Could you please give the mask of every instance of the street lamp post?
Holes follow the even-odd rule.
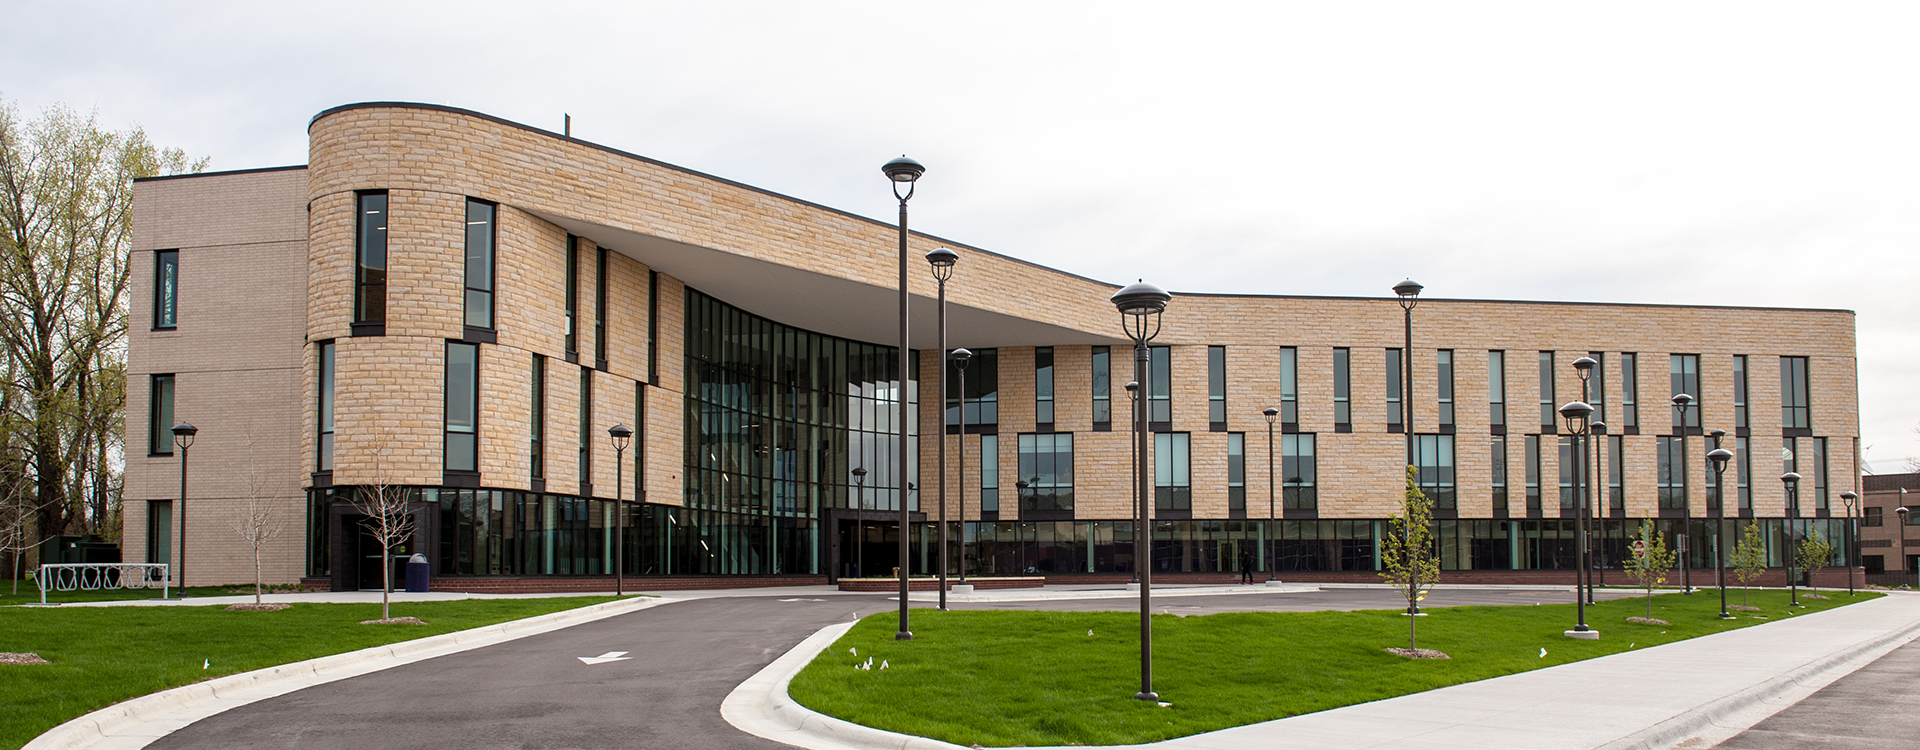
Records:
[[[1680,537],[1683,542],[1690,542],[1691,527],[1690,484],[1685,458],[1687,441],[1686,414],[1694,398],[1685,392],[1673,396],[1671,400],[1679,415],[1679,425],[1676,430],[1681,441],[1681,454],[1683,460],[1679,463],[1678,470],[1681,476],[1682,500],[1682,529]],[[1684,595],[1691,595],[1690,574],[1692,544],[1683,544],[1682,554],[1680,556]]]
[[[1269,495],[1268,548],[1263,555],[1269,572],[1269,582],[1276,580],[1276,568],[1272,552],[1273,546],[1272,539],[1277,530],[1277,520],[1275,500],[1275,486],[1277,479],[1274,458],[1274,426],[1279,410],[1273,407],[1268,407],[1263,412],[1268,426],[1269,448]]]
[[[1708,453],[1707,458],[1714,473],[1714,500],[1718,510],[1717,520],[1712,551],[1720,591],[1721,607],[1720,616],[1724,619],[1732,619],[1726,604],[1726,588],[1724,570],[1724,556],[1721,551],[1720,546],[1725,535],[1724,523],[1723,482],[1724,473],[1728,463],[1733,457],[1733,453],[1725,449],[1716,447]]]
[[[608,430],[612,444],[616,451],[616,503],[615,507],[616,521],[615,553],[614,568],[617,596],[624,596],[623,583],[624,561],[624,519],[625,515],[624,498],[624,452],[634,433],[633,429],[617,424]]]
[[[1855,596],[1854,575],[1855,563],[1856,534],[1854,523],[1854,508],[1859,496],[1850,490],[1840,494],[1846,511],[1846,529],[1847,533],[1846,550],[1843,556],[1846,562],[1846,575],[1849,586],[1849,597]]]
[[[1575,401],[1561,406],[1558,410],[1565,422],[1568,433],[1575,442],[1576,453],[1585,434],[1593,411],[1592,407],[1583,401]],[[1577,569],[1575,583],[1577,627],[1565,633],[1568,637],[1579,639],[1598,639],[1599,633],[1590,629],[1583,618],[1587,601],[1581,585],[1583,571]],[[1577,513],[1582,506],[1585,466],[1581,461],[1574,470],[1572,479]],[[1584,524],[1576,524],[1576,562],[1583,565],[1586,557],[1586,528]]]
[[[1586,604],[1594,604],[1593,589],[1593,567],[1591,550],[1593,533],[1592,513],[1587,492],[1590,481],[1583,481],[1581,488],[1576,494],[1576,505],[1579,512],[1579,533],[1589,540],[1581,555],[1580,566]],[[1584,479],[1592,476],[1589,460],[1593,423],[1590,416],[1577,438],[1579,472]],[[1599,363],[1590,357],[1582,356],[1572,363],[1581,385],[1582,394],[1580,402],[1591,405],[1590,388],[1591,371]]]
[[[1133,485],[1134,504],[1133,513],[1136,518],[1145,518],[1147,513],[1141,502],[1146,492],[1141,485],[1141,477],[1143,473],[1140,467],[1142,459],[1141,451],[1137,441],[1129,441],[1137,444],[1130,446],[1130,480]],[[1136,553],[1130,585],[1139,586],[1141,579],[1141,572],[1146,560],[1138,554],[1141,544],[1139,538],[1148,531],[1143,527],[1135,530],[1135,547]],[[1136,409],[1140,396],[1140,382],[1135,379],[1126,383],[1123,387],[1128,394],[1130,414]]]
[[[1147,490],[1149,486],[1147,399],[1135,396],[1133,400],[1134,426],[1137,456],[1136,492],[1139,508],[1135,538],[1136,566],[1140,572],[1140,637],[1141,685],[1135,699],[1158,702],[1159,697],[1152,689],[1152,648],[1150,618],[1150,566],[1141,564],[1149,557]],[[1149,343],[1160,331],[1162,314],[1171,297],[1165,290],[1142,281],[1119,290],[1111,299],[1121,315],[1125,332],[1135,345],[1134,382],[1139,383],[1138,390],[1150,393],[1148,376],[1150,352]]]
[[[964,553],[966,546],[964,502],[967,494],[965,487],[965,462],[966,410],[967,404],[965,382],[966,368],[972,356],[970,350],[964,348],[954,349],[951,354],[958,376],[958,388],[960,395],[959,422],[959,447],[958,456],[959,492],[957,512],[961,531],[960,545],[962,560],[958,586],[971,586],[967,583]],[[942,418],[942,431],[944,434],[944,417]],[[942,407],[944,412],[944,392]]]
[[[1403,420],[1402,424],[1405,435],[1406,466],[1413,469],[1416,465],[1414,423],[1413,419],[1414,407],[1412,383],[1413,359],[1411,312],[1418,303],[1418,296],[1424,287],[1410,278],[1406,278],[1392,288],[1404,313],[1404,346],[1402,353],[1403,396],[1402,400]],[[1408,616],[1419,616],[1419,608],[1416,600],[1408,606]],[[1408,535],[1412,532],[1409,526],[1403,533]]]
[[[1786,560],[1791,593],[1790,606],[1799,606],[1797,600],[1798,552],[1800,533],[1798,521],[1800,515],[1798,506],[1797,487],[1801,477],[1797,472],[1786,472],[1780,478],[1784,485],[1787,502],[1787,515],[1789,526],[1787,532],[1789,542]]]
[[[911,458],[909,454],[908,388],[910,365],[908,262],[908,202],[919,179],[926,170],[922,164],[903,156],[883,164],[883,171],[890,180],[899,205],[898,240],[898,281],[899,333],[896,376],[897,478],[902,488],[899,498],[898,582],[899,618],[895,640],[912,640],[909,624],[909,574],[910,564],[909,531],[910,520],[907,485]]]
[[[1899,518],[1901,547],[1901,562],[1903,573],[1912,573],[1907,552],[1907,521],[1909,510],[1905,502],[1907,493],[1906,488],[1900,488],[1901,504],[1895,511]]]
[[[856,579],[863,578],[865,573],[864,564],[864,500],[863,483],[868,471],[862,467],[857,467],[851,471],[856,484],[855,502],[856,508],[856,532],[855,536],[856,558],[854,569]]]
[[[947,487],[945,430],[943,423],[938,433],[938,544],[939,554],[938,575],[939,581],[938,610],[947,611],[947,583],[949,556],[946,491]],[[926,255],[938,284],[938,311],[939,349],[944,359],[947,351],[947,334],[946,285],[958,260],[958,254],[948,248],[937,248]],[[942,412],[946,391],[946,369],[940,367],[937,386],[940,394]]]
[[[1603,421],[1593,421],[1588,425],[1587,436],[1590,441],[1597,437],[1603,439],[1592,445],[1591,475],[1593,479],[1589,484],[1590,510],[1588,517],[1593,519],[1593,525],[1602,541],[1607,537],[1600,503],[1604,501],[1610,502],[1610,487],[1605,476],[1604,438],[1608,433],[1608,427]],[[1588,556],[1595,558],[1588,575],[1587,598],[1590,607],[1598,603],[1595,597],[1595,576],[1599,577],[1597,585],[1605,585],[1606,555],[1599,542],[1592,542],[1596,549]]]
[[[174,438],[174,443],[181,451],[180,490],[179,506],[175,514],[179,519],[179,553],[174,562],[179,587],[184,599],[186,586],[184,575],[184,562],[187,524],[186,519],[188,460],[188,453],[198,429],[189,423],[182,422],[171,427]]]

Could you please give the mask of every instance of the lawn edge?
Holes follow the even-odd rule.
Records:
[[[634,597],[572,609],[249,671],[136,697],[69,720],[26,743],[21,750],[81,750],[108,741],[115,747],[141,747],[193,722],[244,705],[309,687],[375,672],[431,658],[484,647],[644,609],[679,600],[656,597]]]
[[[814,711],[792,699],[788,692],[791,681],[821,653],[858,624],[857,620],[827,626],[817,631],[738,686],[722,701],[721,714],[728,723],[741,731],[773,741],[810,750],[967,750],[961,746],[929,738],[883,730],[851,722]]]

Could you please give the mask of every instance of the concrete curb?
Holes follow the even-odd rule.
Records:
[[[820,653],[851,629],[856,621],[826,626],[812,635],[737,687],[723,702],[721,712],[724,719],[740,730],[769,740],[812,750],[967,750],[961,746],[927,738],[875,729],[821,714],[794,702],[787,692],[791,680]]]
[[[431,658],[492,645],[665,604],[678,599],[632,598],[350,652],[236,674],[131,699],[66,722],[27,743],[22,750],[78,750],[98,747],[139,748],[193,722],[239,706],[306,688]]]

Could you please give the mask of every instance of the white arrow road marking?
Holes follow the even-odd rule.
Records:
[[[781,599],[776,601],[783,602],[822,602],[826,600],[822,599],[801,598],[790,598],[786,599]]]
[[[622,651],[610,651],[596,657],[576,657],[583,663],[589,665],[594,665],[632,659],[624,655],[630,652]]]

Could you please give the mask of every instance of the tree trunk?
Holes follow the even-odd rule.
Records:
[[[391,575],[392,571],[390,547],[383,546],[383,610],[382,619],[390,619],[390,607]]]

